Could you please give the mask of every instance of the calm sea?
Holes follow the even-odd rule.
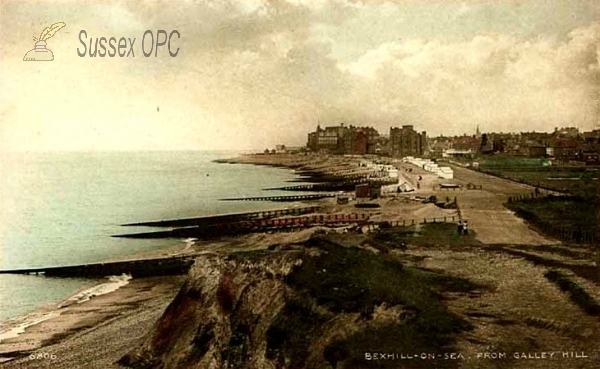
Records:
[[[156,229],[120,227],[123,223],[285,207],[293,205],[264,202],[219,202],[218,198],[266,195],[263,188],[283,185],[295,177],[291,170],[248,165],[215,164],[212,160],[237,155],[233,152],[186,152],[25,153],[2,154],[0,158],[0,237],[1,244],[0,269],[7,269],[75,264],[101,261],[113,258],[169,248],[181,244],[182,240],[148,240],[111,238],[110,235]],[[61,300],[93,281],[82,279],[58,279],[39,276],[0,275],[0,321],[25,314],[43,305]]]

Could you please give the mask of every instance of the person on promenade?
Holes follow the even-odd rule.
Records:
[[[463,223],[463,233],[464,235],[468,235],[468,221],[465,220]]]
[[[463,234],[463,222],[464,221],[460,220],[458,222],[458,234],[461,235]]]

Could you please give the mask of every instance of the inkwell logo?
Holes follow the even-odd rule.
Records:
[[[59,22],[54,24],[53,23],[50,27],[46,27],[38,39],[34,36],[34,41],[36,41],[35,48],[26,53],[23,59],[25,61],[53,61],[53,55],[52,51],[46,48],[46,41],[53,36],[61,29],[67,25],[63,22]]]

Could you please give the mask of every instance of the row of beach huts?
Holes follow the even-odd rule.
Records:
[[[445,166],[440,166],[436,163],[429,159],[415,158],[410,156],[402,158],[403,162],[407,162],[424,169],[425,170],[434,174],[441,178],[446,179],[452,179],[454,175],[452,168]]]

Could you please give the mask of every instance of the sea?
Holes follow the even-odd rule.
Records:
[[[222,198],[286,194],[281,191],[264,192],[265,188],[289,185],[289,181],[297,177],[292,170],[272,167],[237,164],[218,164],[212,160],[238,156],[239,152],[182,151],[178,152],[52,152],[2,153],[0,159],[0,270],[37,267],[71,265],[103,261],[176,248],[186,241],[179,239],[131,239],[110,237],[113,235],[158,230],[154,228],[121,227],[127,223],[300,206],[294,203],[218,201]],[[90,289],[102,289],[109,292],[127,283],[127,277],[114,276],[99,287],[99,280],[76,278],[52,278],[41,275],[0,275],[0,322],[20,321],[24,326],[49,315],[35,314],[40,308],[71,300],[82,301],[91,294]]]

